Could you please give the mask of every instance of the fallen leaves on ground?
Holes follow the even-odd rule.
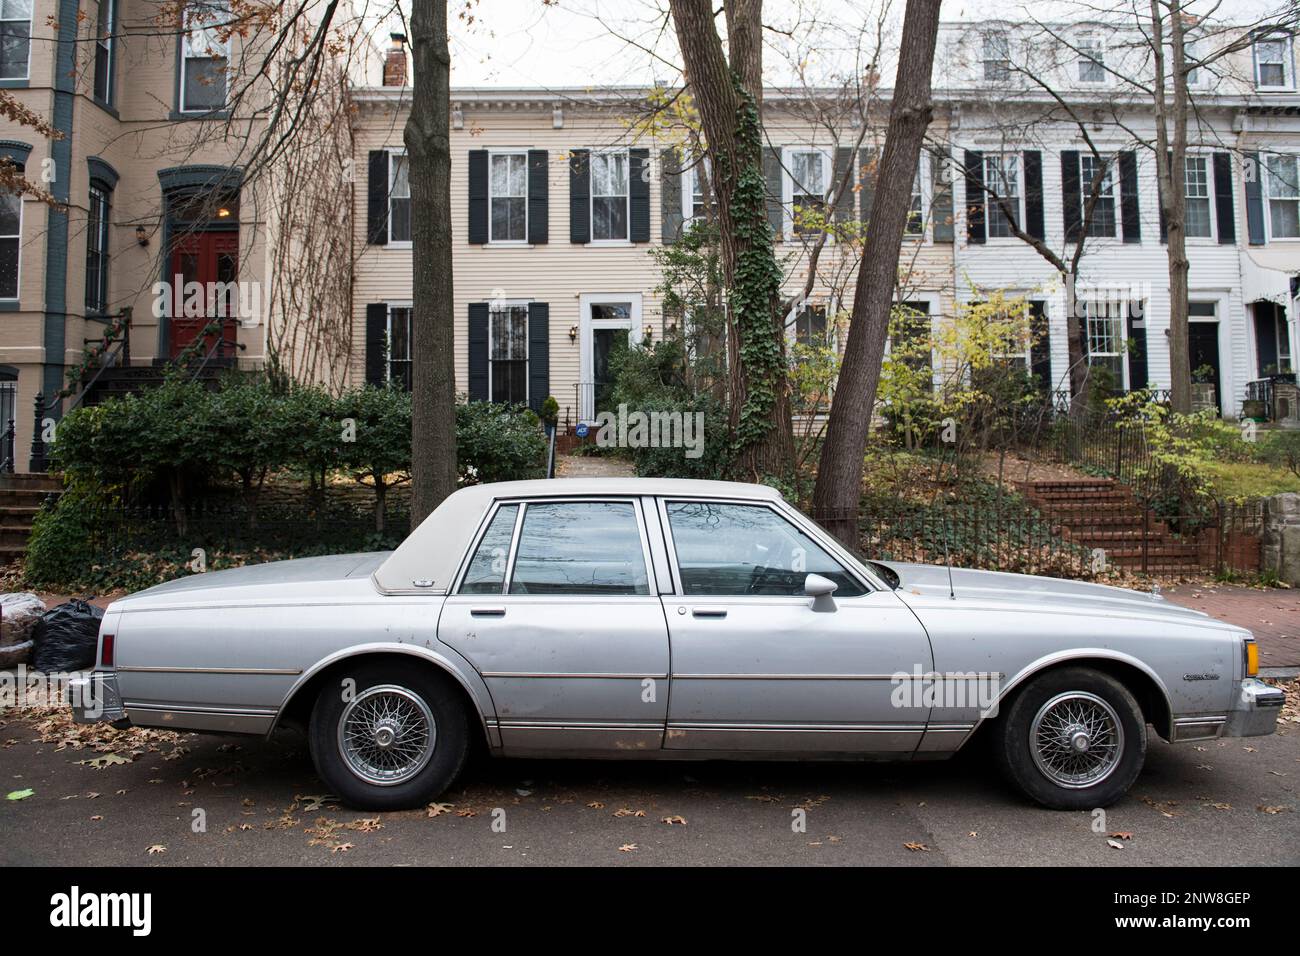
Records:
[[[1124,844],[1117,840],[1108,838],[1107,842],[1108,846],[1114,849],[1120,850],[1124,849]]]
[[[1131,840],[1134,834],[1130,831],[1116,831],[1109,834],[1109,837],[1122,840]]]
[[[675,825],[687,826],[687,819],[679,815],[667,816],[662,818],[661,822],[670,826]]]
[[[97,770],[101,770],[109,766],[129,764],[132,760],[117,753],[109,752],[97,757],[75,762],[79,765],[84,765],[89,766]]]
[[[453,803],[444,803],[434,802],[427,805],[426,810],[427,817],[432,818],[451,813],[455,810]]]
[[[645,817],[647,813],[643,810],[635,810],[627,808],[621,808],[613,812],[614,817],[619,818],[631,816],[638,817]],[[681,823],[685,824],[684,818]],[[666,818],[664,822],[669,822]]]
[[[146,851],[148,855],[159,855],[164,854],[167,850],[166,845],[156,844],[148,847]]]
[[[379,818],[361,818],[347,822],[343,822],[321,817],[315,821],[315,826],[307,828],[303,831],[311,836],[308,842],[308,846],[322,846],[328,848],[332,853],[346,852],[354,848],[355,844],[342,840],[340,831],[369,832],[383,828]]]
[[[619,852],[631,852],[635,851],[639,848],[637,844],[633,843],[625,844],[619,847]]]
[[[1292,811],[1292,807],[1283,805],[1278,806],[1264,805],[1259,805],[1256,809],[1260,812],[1268,814],[1276,814]]]
[[[931,850],[926,844],[919,842],[907,842],[903,844],[906,849],[913,852],[927,852]]]
[[[36,792],[32,789],[15,790],[7,794],[6,799],[10,801],[18,801],[23,800],[31,796]]]

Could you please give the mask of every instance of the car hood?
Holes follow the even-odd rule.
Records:
[[[1086,610],[1130,612],[1144,616],[1159,615],[1190,622],[1204,621],[1210,618],[1205,613],[1170,603],[1156,593],[1042,576],[954,568],[951,572],[951,588],[957,601],[983,604],[994,603],[1014,604],[1022,607],[1039,605],[1057,610],[1067,605],[1074,605]],[[901,581],[898,592],[905,601],[912,595],[928,597],[949,595],[949,570],[946,566],[887,562],[880,562],[897,573]]]
[[[280,597],[286,590],[305,597],[338,593],[340,586],[356,582],[372,590],[368,577],[391,552],[373,552],[312,557],[257,564],[223,570],[191,574],[124,597],[110,607],[114,610],[131,610],[182,604],[205,603],[210,600],[252,600]]]

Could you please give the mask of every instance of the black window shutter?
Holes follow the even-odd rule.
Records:
[[[486,244],[489,240],[489,185],[488,150],[469,150],[468,157],[468,241],[472,244]]]
[[[1025,232],[1035,239],[1045,239],[1042,162],[1041,152],[1036,150],[1024,151],[1022,158],[1024,170],[1025,210]]]
[[[877,153],[874,148],[859,149],[859,174],[861,185],[859,196],[860,218],[863,223],[869,222],[874,203],[874,194],[878,171]]]
[[[1129,244],[1141,242],[1136,155],[1133,151],[1120,151],[1118,158],[1123,242]]]
[[[661,239],[666,245],[675,242],[682,236],[684,221],[682,210],[682,196],[683,188],[680,155],[676,149],[668,148],[660,152],[661,186]]]
[[[650,194],[649,171],[649,150],[643,148],[629,149],[629,192],[630,208],[629,237],[632,242],[650,242]]]
[[[388,239],[389,153],[385,150],[373,150],[369,152],[367,193],[368,205],[367,240],[368,244],[385,245]]]
[[[1134,390],[1146,388],[1148,384],[1147,337],[1145,320],[1129,316],[1127,322],[1128,338],[1131,344],[1128,352],[1129,374],[1129,389]]]
[[[1219,244],[1235,244],[1235,214],[1233,194],[1233,180],[1230,154],[1225,152],[1214,152],[1213,157],[1214,187],[1218,238]]]
[[[471,401],[484,401],[488,400],[489,316],[489,308],[487,303],[469,303],[468,310],[468,384],[469,397]]]
[[[1080,177],[1080,155],[1078,151],[1068,150],[1061,153],[1062,197],[1064,220],[1064,234],[1066,242],[1078,242],[1082,232],[1082,203]]]
[[[387,380],[386,370],[387,354],[387,304],[383,302],[374,302],[366,304],[365,350],[365,384],[383,386]]]
[[[950,173],[951,165],[951,158],[947,148],[938,148],[931,151],[930,156],[932,188],[931,214],[933,241],[937,243],[952,243],[954,239],[953,210],[953,185]]]
[[[855,177],[853,167],[854,150],[850,147],[836,147],[834,155],[832,182],[832,189],[838,190],[833,216],[836,223],[850,222],[853,216]]]
[[[1165,245],[1168,240],[1168,226],[1163,205],[1163,193],[1160,187],[1159,177],[1157,178],[1159,209],[1159,226],[1160,242]],[[1172,151],[1167,152],[1167,162],[1172,174],[1173,156]]]
[[[539,411],[542,404],[549,395],[549,303],[534,302],[529,305],[528,322],[528,375],[529,405],[535,411]]]
[[[1248,234],[1249,245],[1261,245],[1265,243],[1264,213],[1262,190],[1262,181],[1264,174],[1260,153],[1247,153],[1245,157],[1245,166],[1247,173],[1245,180],[1246,206]]]
[[[966,208],[968,236],[968,243],[981,244],[986,242],[985,200],[983,158],[983,151],[966,150],[964,157]]]
[[[1051,372],[1051,352],[1050,331],[1044,303],[1038,299],[1029,302],[1031,343],[1030,350],[1030,371],[1040,391],[1045,394],[1050,393],[1052,381]]]
[[[549,169],[548,150],[529,150],[527,155],[528,169],[528,241],[532,244],[547,244],[549,236]]]
[[[589,150],[571,150],[569,163],[570,175],[570,243],[586,244],[591,241],[590,192],[590,177]]]
[[[766,197],[767,216],[775,237],[779,240],[783,234],[783,167],[780,149],[768,147],[763,150],[762,164],[767,196]]]

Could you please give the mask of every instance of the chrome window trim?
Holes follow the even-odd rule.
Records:
[[[657,598],[659,594],[646,519],[642,506],[642,496],[632,495],[568,495],[517,497],[506,497],[494,500],[476,534],[472,545],[463,556],[455,579],[455,587],[448,593],[453,596],[483,597],[488,595],[461,594],[461,587],[469,565],[495,515],[502,508],[515,504],[520,505],[513,530],[505,578],[500,596],[504,598],[521,598],[533,600],[544,598],[570,599],[576,597],[620,601],[635,599]],[[519,543],[521,539],[525,515],[530,504],[565,504],[570,503],[606,503],[631,505],[636,522],[647,583],[647,594],[561,594],[549,595],[511,594],[509,590],[513,580]]]
[[[865,591],[860,597],[883,590],[889,590],[860,568],[857,559],[845,560],[846,552],[837,545],[831,546],[829,539],[822,530],[782,499],[778,501],[738,498],[715,498],[704,496],[662,496],[657,496],[658,509],[674,583],[673,596],[681,598],[716,597],[761,602],[803,600],[802,595],[686,595],[683,587],[671,525],[667,511],[667,504],[681,502],[705,502],[767,508],[811,539],[839,564],[848,576],[858,581]]]

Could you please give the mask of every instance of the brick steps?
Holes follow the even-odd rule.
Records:
[[[0,475],[0,566],[10,562],[24,555],[32,523],[47,498],[52,494],[58,494],[63,486],[58,478],[50,475],[32,474]]]
[[[1177,538],[1163,521],[1148,516],[1129,489],[1111,479],[1079,479],[1064,481],[1021,482],[1016,486],[1043,514],[1060,523],[1064,536],[1083,547],[1102,550],[1107,561],[1117,566],[1152,571],[1183,571],[1196,568],[1201,560],[1200,545]]]

